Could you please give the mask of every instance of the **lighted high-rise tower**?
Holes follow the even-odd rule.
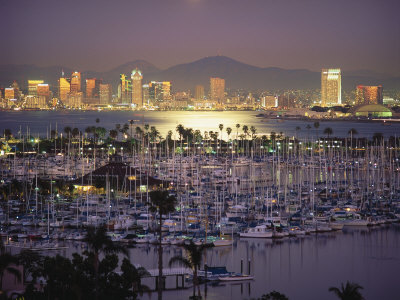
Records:
[[[71,91],[72,93],[81,92],[81,73],[76,71],[72,73],[71,78]]]
[[[210,96],[211,100],[216,101],[220,104],[222,104],[224,103],[225,95],[225,80],[220,78],[210,78]]]
[[[330,106],[341,105],[341,69],[322,69],[321,76],[321,106],[325,107]]]
[[[136,68],[136,69],[132,71],[131,75],[132,91],[132,103],[133,105],[134,103],[137,108],[141,108],[143,105],[142,85],[142,81],[143,77],[141,71]]]

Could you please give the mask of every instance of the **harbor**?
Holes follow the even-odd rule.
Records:
[[[292,278],[285,277],[285,288],[273,280],[270,271],[280,274],[300,262],[303,267],[303,259],[312,260],[316,268],[320,263],[319,252],[328,251],[333,256],[324,258],[339,263],[341,243],[360,250],[354,241],[365,243],[366,236],[374,237],[371,248],[383,243],[388,252],[392,242],[397,248],[400,213],[400,184],[399,139],[374,135],[373,139],[357,138],[352,135],[345,138],[330,137],[314,128],[318,137],[300,138],[272,134],[260,136],[254,126],[240,125],[230,129],[222,124],[215,131],[203,132],[179,125],[164,138],[155,126],[131,124],[114,138],[98,135],[96,131],[74,134],[68,128],[62,135],[56,132],[50,137],[31,138],[22,133],[20,138],[4,139],[11,150],[0,159],[2,187],[1,233],[7,251],[16,254],[23,250],[30,250],[52,256],[59,254],[67,258],[86,249],[85,237],[87,228],[105,226],[109,238],[115,243],[129,248],[130,262],[151,271],[141,279],[154,291],[158,288],[156,257],[159,244],[164,250],[164,267],[167,274],[163,286],[166,299],[173,299],[177,289],[181,295],[192,290],[193,273],[182,270],[183,265],[168,267],[168,260],[175,256],[185,257],[184,245],[209,246],[199,270],[200,290],[209,294],[208,299],[222,299],[214,294],[221,288],[228,299],[241,299],[261,294],[262,283],[267,279],[273,288],[281,290],[291,296],[295,296],[287,284]],[[152,191],[163,190],[176,199],[175,210],[161,216],[152,210]],[[206,269],[226,266],[225,274],[214,275]],[[280,263],[279,270],[271,268],[278,256]],[[351,250],[351,256],[354,261],[360,253]],[[160,218],[162,236],[159,235]]]

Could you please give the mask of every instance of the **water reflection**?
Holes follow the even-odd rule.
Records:
[[[224,127],[222,134],[223,139],[227,139],[226,127],[232,127],[232,136],[236,136],[236,124],[247,125],[248,127],[255,126],[258,134],[269,134],[273,131],[279,134],[281,132],[288,136],[296,136],[304,138],[309,138],[316,135],[316,131],[305,129],[308,124],[313,126],[313,122],[280,120],[270,119],[266,121],[255,116],[260,112],[248,111],[203,112],[167,111],[132,112],[126,111],[99,112],[93,111],[62,111],[58,112],[52,111],[0,111],[0,128],[10,128],[15,134],[20,130],[26,133],[26,127],[30,127],[30,132],[35,135],[39,133],[45,136],[51,125],[53,130],[57,127],[60,133],[65,126],[77,127],[83,131],[86,127],[95,125],[104,127],[108,130],[113,129],[117,123],[122,124],[127,123],[131,120],[135,120],[134,126],[148,124],[157,128],[164,137],[170,129],[175,134],[175,129],[178,124],[195,129],[199,129],[202,134],[206,131],[216,131],[220,133],[218,125],[223,123]],[[320,125],[320,136],[326,126],[334,129],[333,136],[347,137],[349,128],[355,128],[358,132],[357,137],[371,137],[376,132],[382,132],[386,137],[394,135],[400,131],[400,124],[393,124],[383,127],[381,123],[368,123],[337,121],[322,121]],[[100,122],[96,124],[96,118],[100,118]],[[243,133],[240,127],[239,134]],[[301,127],[297,132],[296,127]]]

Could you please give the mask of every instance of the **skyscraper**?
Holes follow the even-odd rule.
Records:
[[[166,81],[162,82],[151,81],[148,86],[149,99],[152,103],[150,104],[157,105],[162,102],[167,102],[165,101],[171,100],[171,82]]]
[[[70,80],[66,78],[62,77],[60,78],[59,79],[59,97],[62,102],[63,100],[63,102],[67,100],[67,96],[69,92],[70,94],[71,88]]]
[[[204,86],[200,85],[196,85],[195,88],[194,98],[197,100],[204,100]]]
[[[225,80],[220,78],[210,78],[210,96],[211,100],[216,101],[220,104],[222,104],[224,103],[225,95]]]
[[[356,105],[371,104],[383,104],[383,89],[382,85],[376,86],[369,86],[359,85],[357,86],[356,95]]]
[[[42,80],[28,80],[28,95],[33,96],[37,96],[37,88],[38,84],[42,84],[45,82]]]
[[[40,103],[46,103],[46,101],[50,100],[50,92],[49,85],[47,84],[38,84],[37,87],[37,96],[40,100]]]
[[[330,106],[341,105],[341,69],[322,69],[321,76],[321,106],[325,107]]]
[[[72,93],[79,92],[81,92],[81,73],[76,71],[72,73],[71,78],[71,88],[70,88]]]
[[[118,96],[120,97],[121,103],[126,104],[130,104],[132,100],[132,84],[131,80],[129,80],[125,74],[120,74],[120,83],[118,89]]]
[[[100,104],[105,105],[106,105],[110,104],[111,100],[112,91],[111,84],[100,84]]]
[[[15,91],[15,89],[10,87],[11,88],[5,88],[4,97],[4,99],[8,100],[12,99],[16,99],[17,97]]]
[[[141,108],[143,105],[142,85],[142,81],[143,77],[141,71],[136,68],[136,69],[132,71],[131,75],[132,91],[132,104],[134,104],[137,108]]]
[[[90,78],[92,79],[86,79],[86,98],[99,98],[100,94],[100,85],[102,81],[102,80],[94,78]]]

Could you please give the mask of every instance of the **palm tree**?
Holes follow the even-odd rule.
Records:
[[[111,139],[112,138],[114,140],[117,138],[118,134],[119,133],[115,130],[113,129],[109,131],[109,135]]]
[[[80,132],[78,128],[77,129],[76,127],[72,129],[72,133],[71,131],[73,137],[75,137],[79,136]]]
[[[298,126],[295,127],[296,133],[296,140],[298,137],[298,132],[302,129]]]
[[[318,122],[314,122],[314,124],[313,125],[316,130],[317,139],[318,141],[318,128],[320,127],[320,123]]]
[[[11,129],[8,129],[8,128],[4,130],[4,136],[6,140],[8,140],[12,137],[12,133]]]
[[[98,284],[99,264],[100,263],[99,256],[101,252],[107,254],[114,254],[119,253],[128,254],[125,248],[121,246],[115,244],[107,234],[107,230],[105,226],[101,226],[97,228],[97,229],[91,226],[87,228],[86,236],[83,241],[86,243],[90,251],[92,251],[94,257],[93,264],[95,274],[96,290],[95,289],[96,300],[98,297],[99,288]]]
[[[363,300],[364,298],[361,294],[359,290],[363,289],[363,287],[355,283],[352,283],[348,281],[347,280],[346,285],[341,284],[341,288],[340,289],[336,287],[331,287],[330,286],[329,291],[335,293],[339,299],[344,300]]]
[[[228,141],[230,137],[231,132],[232,134],[232,129],[229,127],[227,127],[226,130],[228,137]]]
[[[18,261],[17,257],[5,252],[3,241],[4,240],[0,239],[0,291],[2,288],[3,278],[5,270],[6,271],[14,275],[17,279],[19,281],[21,280],[21,276],[20,272],[15,266],[18,262]]]
[[[257,300],[288,300],[288,298],[283,294],[276,291],[273,291],[269,293],[261,296],[262,297]]]
[[[328,127],[326,128],[325,128],[323,133],[327,135],[328,136],[328,140],[330,136],[333,132],[332,128]]]
[[[162,299],[163,275],[163,270],[162,255],[163,251],[162,246],[162,216],[171,213],[175,211],[175,207],[177,203],[177,199],[173,196],[169,195],[169,191],[161,191],[157,190],[159,191],[154,191],[150,192],[150,197],[151,201],[149,209],[153,212],[158,212],[159,216],[159,222],[158,231],[159,237],[158,252],[159,256],[158,261],[159,274],[158,281],[158,299],[160,300]]]
[[[208,244],[196,245],[191,239],[189,244],[183,244],[182,246],[186,252],[187,257],[185,258],[180,255],[175,256],[171,258],[169,262],[169,266],[177,262],[181,263],[187,267],[193,270],[193,295],[192,299],[196,299],[196,287],[198,284],[197,272],[200,267],[202,260],[204,250],[208,248],[212,247],[212,244]],[[200,297],[200,289],[198,293]]]
[[[254,139],[255,135],[257,130],[256,130],[255,126],[251,126],[250,129],[250,130],[252,134],[251,138]]]
[[[72,132],[72,131],[71,127],[67,126],[65,127],[64,128],[64,132],[67,136],[68,138],[69,136]]]
[[[219,129],[221,134],[220,137],[220,149],[222,153],[222,131],[224,127],[224,125],[223,124],[219,124]]]
[[[96,118],[95,122],[98,123],[100,122],[100,119],[98,118]]]
[[[309,124],[307,124],[306,128],[308,131],[308,140],[310,138],[309,134],[310,128],[311,130],[311,125]]]

